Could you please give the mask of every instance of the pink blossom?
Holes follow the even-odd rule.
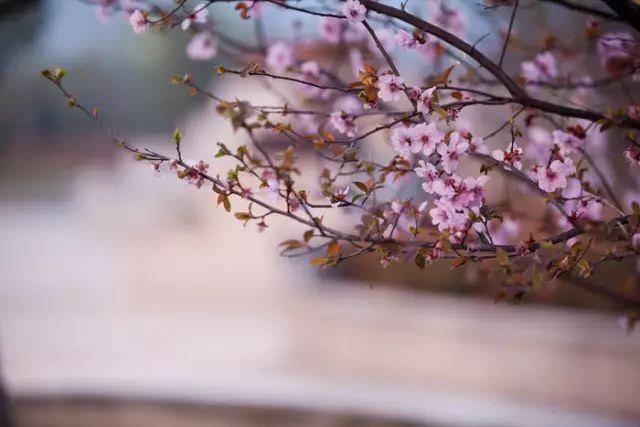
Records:
[[[579,147],[583,144],[584,140],[570,133],[559,130],[552,131],[553,143],[558,145],[565,152],[570,153],[574,149]]]
[[[539,188],[547,192],[553,192],[559,189],[564,189],[567,185],[567,176],[575,172],[573,165],[570,166],[558,160],[553,160],[548,168],[540,167],[537,170],[537,179]]]
[[[640,251],[640,233],[634,233],[631,239],[631,243],[633,248],[637,251]]]
[[[630,119],[635,120],[640,120],[640,105],[629,105],[627,109],[627,113]]]
[[[432,223],[437,226],[439,231],[443,231],[447,229],[462,228],[467,224],[467,216],[463,213],[456,211],[449,201],[442,199],[438,199],[434,201],[435,207],[430,210],[429,213],[432,219]]]
[[[368,36],[368,32],[363,25],[355,24],[349,24],[342,34],[344,41],[348,43],[359,43],[365,40]]]
[[[417,43],[416,39],[412,35],[405,31],[400,29],[395,33],[394,39],[397,45],[403,48],[407,48],[412,49],[416,47]]]
[[[527,149],[525,153],[525,156],[539,163],[545,163],[548,159],[553,142],[553,139],[550,132],[545,128],[538,126],[532,126],[528,128],[527,137]]]
[[[424,114],[429,114],[433,95],[436,89],[436,85],[423,91],[418,99],[417,106],[418,111]]]
[[[140,34],[146,31],[147,25],[147,19],[145,15],[141,11],[136,9],[129,17],[129,22],[135,34]]]
[[[611,75],[618,77],[622,76],[632,71],[639,54],[637,43],[631,34],[622,32],[620,33],[608,33],[599,38],[597,44],[597,51],[602,64]]]
[[[160,167],[161,163],[159,162],[150,162],[150,166],[153,173],[155,177],[161,177]]]
[[[192,59],[197,60],[209,60],[213,58],[217,55],[217,47],[218,49],[217,40],[208,32],[203,32],[195,35],[188,44],[186,48],[187,55]]]
[[[432,12],[431,21],[434,21],[437,25],[459,37],[465,37],[467,30],[467,21],[465,16],[460,11],[460,10],[447,7],[440,2],[442,1],[431,1],[427,4]]]
[[[348,0],[343,3],[342,9],[342,13],[347,19],[350,23],[357,23],[361,22],[365,19],[366,9],[358,0]]]
[[[437,144],[441,142],[444,136],[442,132],[438,130],[436,123],[433,122],[429,124],[421,123],[413,127],[411,131],[412,135],[412,148],[414,153],[421,151],[425,156],[429,156],[435,152]]]
[[[450,199],[455,195],[462,181],[458,175],[454,174],[443,174],[439,179],[433,182],[432,186],[433,192],[439,195],[444,198]]]
[[[409,158],[412,153],[416,153],[420,151],[421,147],[413,145],[413,134],[412,129],[404,126],[399,126],[394,128],[392,132],[391,139],[392,145],[396,152],[405,158]]]
[[[338,206],[345,201],[346,201],[346,197],[348,194],[350,190],[350,186],[349,185],[345,186],[345,187],[334,190],[331,196],[330,201],[332,207],[336,207]]]
[[[526,61],[521,64],[521,72],[523,77],[527,83],[536,82],[546,82],[551,80],[557,76],[558,72],[555,58],[552,53],[547,52],[536,55],[532,61]]]
[[[109,5],[99,4],[96,8],[96,16],[99,21],[104,24],[108,21],[109,17]]]
[[[268,48],[266,59],[266,63],[269,69],[275,72],[280,73],[284,71],[294,63],[294,53],[292,48],[287,44],[283,42],[277,42]]]
[[[405,93],[408,95],[411,100],[417,102],[421,94],[422,90],[421,88],[417,86],[413,86],[413,87],[407,89]]]
[[[262,16],[264,12],[266,4],[263,2],[258,1],[254,0],[251,0],[247,2],[247,7],[248,5],[247,11],[249,16],[254,18],[258,18]]]
[[[576,178],[569,178],[567,181],[567,186],[563,189],[562,193],[562,197],[566,199],[572,199],[579,198],[582,193],[582,186],[580,181]]]
[[[477,137],[473,136],[469,142],[469,147],[468,152],[471,153],[488,154],[488,150],[482,137]]]
[[[452,173],[458,166],[461,155],[467,150],[469,146],[468,142],[461,138],[459,132],[451,132],[449,139],[449,144],[439,144],[436,151],[441,155],[443,168],[448,173]]]
[[[630,145],[624,152],[625,158],[630,162],[632,166],[636,166],[640,165],[640,148],[634,145]]]
[[[434,192],[433,186],[436,181],[439,180],[439,173],[436,167],[431,163],[425,162],[423,159],[418,161],[419,166],[414,170],[417,176],[425,180],[422,185],[423,190],[430,194]]]
[[[377,82],[379,90],[378,96],[385,102],[391,102],[399,100],[401,96],[402,92],[402,86],[404,82],[403,78],[401,77],[390,74],[387,74],[380,76],[378,82]]]
[[[300,65],[300,79],[307,82],[318,84],[322,83],[322,75],[318,63],[314,61],[307,61]],[[310,85],[302,85],[302,90],[310,96],[316,96],[320,94],[323,90],[323,89]]]
[[[500,245],[508,244],[514,239],[518,236],[519,230],[519,223],[510,218],[506,218],[502,221],[493,221],[489,223],[489,232],[491,236],[493,243]]]
[[[330,17],[324,17],[320,19],[320,24],[319,29],[322,39],[331,44],[339,44],[341,37],[341,23],[339,19]]]
[[[509,145],[506,150],[494,150],[492,153],[492,157],[496,160],[507,164],[520,171],[522,167],[522,155],[523,151],[518,145],[514,143]]]
[[[205,179],[203,175],[207,173],[209,166],[208,164],[201,160],[190,168],[187,171],[185,178],[189,184],[194,185],[197,189],[201,188],[205,181]]]
[[[455,190],[455,194],[450,199],[452,206],[458,210],[472,209],[472,210],[477,211],[482,205],[484,194],[484,187],[489,178],[486,175],[482,175],[476,178],[472,177],[467,177],[461,181]]]
[[[181,28],[186,31],[194,24],[206,24],[209,13],[208,8],[207,10],[208,3],[202,2],[185,18],[183,20],[181,24]]]
[[[357,127],[354,118],[343,111],[336,111],[331,113],[330,120],[333,127],[340,133],[345,135],[350,138],[356,137]]]
[[[336,111],[343,111],[350,115],[354,115],[362,112],[362,105],[356,96],[349,95],[345,95],[335,100],[333,104],[333,109]]]
[[[603,206],[601,201],[596,198],[592,197],[584,197],[576,202],[573,212],[575,212],[575,216],[578,218],[588,219],[596,221],[602,219],[602,210]]]
[[[302,75],[302,79],[309,81],[318,81],[321,75],[319,66],[317,62],[313,61],[306,61],[300,66],[300,70]]]

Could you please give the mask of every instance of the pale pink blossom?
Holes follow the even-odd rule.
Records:
[[[602,219],[602,210],[603,206],[602,202],[598,199],[594,197],[585,197],[577,201],[573,209],[577,218],[584,219],[588,219],[592,220],[597,221]]]
[[[632,166],[639,166],[640,164],[640,148],[634,145],[630,145],[624,152],[625,158],[630,162]]]
[[[186,179],[189,184],[194,185],[197,189],[201,188],[205,181],[204,173],[205,175],[208,171],[209,165],[201,160],[189,168],[184,178]]]
[[[576,178],[568,178],[566,187],[562,190],[562,197],[566,199],[575,199],[580,197],[582,193],[582,186],[580,181]]]
[[[574,149],[578,148],[583,144],[584,140],[578,137],[571,133],[569,133],[559,130],[552,131],[553,143],[558,145],[565,153],[570,153]]]
[[[467,20],[460,9],[456,9],[445,6],[441,1],[429,1],[427,4],[432,13],[431,20],[437,25],[446,30],[461,38],[465,37],[467,30]]]
[[[334,190],[330,199],[330,202],[333,207],[337,207],[338,206],[345,201],[346,201],[346,197],[350,191],[350,187],[349,185],[345,186],[345,187]]]
[[[421,93],[418,99],[417,104],[417,110],[424,114],[429,114],[433,95],[436,89],[436,86],[432,86],[432,87],[425,90]]]
[[[627,113],[630,119],[635,120],[639,120],[640,122],[640,105],[629,105],[627,109]]]
[[[195,35],[188,44],[186,48],[187,55],[192,59],[197,60],[209,60],[215,57],[218,49],[217,40],[208,32],[203,32]]]
[[[616,77],[620,77],[632,71],[634,68],[640,54],[638,44],[632,35],[624,32],[618,33],[609,33],[602,36],[598,39],[597,46],[597,51],[602,64],[609,73]]]
[[[342,13],[347,19],[350,23],[357,23],[362,22],[365,18],[366,10],[365,6],[361,4],[358,0],[348,0],[343,3],[342,9]]]
[[[553,139],[550,132],[545,128],[538,126],[532,126],[528,128],[527,135],[527,150],[523,153],[526,157],[535,161],[538,163],[544,163],[548,160],[553,143]]]
[[[417,148],[413,146],[413,134],[412,129],[404,126],[398,126],[393,129],[391,137],[392,146],[396,152],[405,158],[410,158],[411,153],[417,153],[421,147],[417,147]]]
[[[509,145],[505,150],[495,150],[492,152],[492,156],[495,160],[506,163],[508,165],[520,171],[522,167],[522,157],[523,151],[518,145],[514,143]]]
[[[350,95],[347,95],[337,98],[333,104],[333,111],[343,111],[350,115],[355,115],[361,113],[363,109],[361,104],[357,97]]]
[[[633,248],[637,251],[640,251],[640,233],[634,233],[631,239],[631,243]]]
[[[425,156],[429,156],[436,151],[437,144],[442,142],[444,135],[437,127],[436,123],[434,122],[429,124],[421,123],[413,127],[411,131],[412,135],[412,151],[415,153],[422,151]]]
[[[549,52],[545,52],[535,56],[534,60],[521,63],[521,73],[524,79],[527,83],[536,82],[547,82],[557,77],[558,73],[555,57]]]
[[[129,17],[129,22],[135,34],[140,34],[146,31],[147,25],[147,18],[140,10],[136,9]]]
[[[484,188],[486,183],[489,179],[487,175],[482,175],[476,178],[472,177],[467,177],[459,183],[452,197],[449,198],[453,207],[457,210],[462,210],[462,211],[470,209],[477,212],[482,205],[484,194]]]
[[[206,2],[202,2],[193,9],[193,11],[184,18],[181,24],[181,28],[186,31],[194,24],[206,24],[208,19],[209,11],[207,7],[208,5]]]
[[[329,17],[322,17],[320,21],[319,29],[322,39],[331,44],[337,44],[340,42],[342,30],[340,19]]]
[[[323,76],[321,73],[320,67],[318,63],[314,61],[307,61],[302,63],[300,67],[300,79],[306,82],[317,84],[321,84]],[[324,90],[320,88],[315,86],[303,84],[301,89],[310,96],[317,96]]]
[[[294,53],[292,48],[287,44],[283,42],[277,42],[268,48],[266,59],[266,64],[270,70],[280,73],[284,71],[294,63]]]
[[[425,192],[430,193],[430,194],[434,192],[433,186],[435,182],[439,179],[440,174],[437,169],[432,163],[426,162],[423,160],[419,160],[419,165],[414,171],[418,177],[424,179],[422,186]]]
[[[439,144],[437,147],[437,151],[441,157],[443,169],[448,173],[452,173],[457,167],[462,154],[465,153],[469,146],[468,142],[461,138],[459,132],[452,132],[450,135],[448,144]]]
[[[443,231],[449,229],[464,228],[468,219],[464,213],[456,211],[449,201],[442,199],[438,199],[434,201],[435,207],[430,210],[429,213],[432,219],[432,223],[437,226],[439,231]]]
[[[369,36],[368,32],[364,26],[359,24],[348,24],[346,29],[344,30],[342,35],[343,39],[346,43],[359,43],[365,40]]]
[[[403,92],[403,87],[404,81],[402,77],[389,74],[385,74],[380,76],[377,83],[379,90],[378,96],[383,101],[387,102],[391,102],[399,100]]]
[[[399,47],[412,49],[416,47],[417,43],[416,39],[410,34],[404,30],[398,29],[394,37],[395,42]]]
[[[477,137],[473,136],[470,140],[469,143],[468,153],[488,154],[488,150],[482,137]]]
[[[454,174],[443,174],[439,179],[433,182],[432,186],[433,192],[444,198],[449,199],[453,197],[457,192],[462,180],[458,175]]]
[[[343,111],[336,111],[331,113],[330,120],[333,127],[340,133],[347,136],[347,137],[352,138],[356,136],[357,128],[354,117],[349,115]]]
[[[548,168],[540,167],[537,170],[537,179],[539,188],[547,192],[553,192],[559,189],[564,189],[567,185],[567,176],[575,172],[575,167],[567,165],[567,164],[558,160],[553,160]]]
[[[518,222],[513,220],[514,219],[506,218],[502,221],[493,221],[489,223],[489,232],[491,236],[493,243],[500,245],[508,244],[514,240],[518,236],[519,232],[519,226]]]
[[[247,8],[248,16],[252,17],[253,18],[259,18],[259,17],[263,16],[264,11],[267,4],[264,2],[253,0],[251,0],[247,2]]]

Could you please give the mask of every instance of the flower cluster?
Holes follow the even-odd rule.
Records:
[[[503,275],[514,299],[563,277],[590,277],[595,266],[610,259],[636,258],[640,253],[640,135],[640,106],[634,98],[635,80],[640,80],[640,45],[632,33],[623,29],[601,33],[609,25],[590,16],[585,21],[583,40],[542,32],[534,45],[517,30],[519,2],[487,0],[485,13],[511,8],[511,20],[498,22],[495,40],[484,41],[480,49],[468,38],[470,18],[447,1],[426,0],[423,8],[360,0],[345,0],[333,6],[268,2],[274,13],[302,13],[317,24],[316,39],[297,20],[293,25],[295,37],[287,39],[271,33],[262,2],[245,1],[223,6],[208,1],[180,2],[169,11],[153,2],[126,0],[97,0],[101,19],[116,13],[126,16],[134,34],[180,29],[189,36],[185,54],[193,60],[211,61],[220,52],[243,51],[216,68],[216,79],[260,79],[271,96],[257,99],[255,91],[231,95],[232,102],[196,84],[189,74],[173,77],[172,82],[215,102],[217,111],[243,141],[232,149],[221,143],[216,157],[225,157],[236,166],[211,176],[206,161],[183,161],[180,131],[173,136],[178,158],[128,146],[121,138],[113,138],[140,160],[148,160],[155,174],[167,168],[198,189],[209,185],[226,211],[231,211],[231,199],[247,204],[248,212],[235,212],[236,218],[264,230],[271,215],[287,217],[308,228],[301,238],[283,242],[284,253],[325,253],[311,261],[318,266],[334,265],[362,254],[373,253],[384,267],[411,258],[420,268],[437,259],[453,259],[452,267],[492,260],[492,271]],[[256,37],[245,40],[216,28],[214,7],[232,7],[240,21],[251,23]],[[83,107],[61,85],[64,69],[44,70],[43,75],[61,89],[70,108],[78,107],[100,123],[98,111]],[[625,88],[627,97],[609,97],[611,88]],[[596,65],[593,77],[587,74],[580,61]],[[331,224],[337,216],[356,224]],[[417,57],[427,61],[419,66],[407,65]],[[301,156],[313,156],[317,161],[299,162]],[[625,157],[630,168],[615,168]],[[325,214],[329,208],[341,214]]]

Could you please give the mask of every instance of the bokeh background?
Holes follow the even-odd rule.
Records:
[[[197,191],[168,176],[157,177],[145,166],[116,148],[87,119],[65,107],[63,99],[38,73],[44,67],[63,66],[70,71],[67,84],[84,103],[101,107],[105,121],[136,144],[164,150],[176,125],[185,130],[185,150],[193,157],[213,156],[216,141],[241,142],[215,113],[215,106],[168,83],[171,75],[186,72],[227,98],[240,93],[269,101],[264,86],[246,80],[217,84],[213,65],[230,60],[224,52],[212,63],[188,62],[183,48],[189,37],[177,32],[133,35],[123,17],[114,15],[106,25],[97,20],[94,8],[75,0],[26,1],[0,21],[0,235],[0,367],[17,426],[253,426],[262,425],[359,426],[412,425],[445,426],[628,426],[640,424],[640,342],[637,334],[628,336],[616,322],[621,308],[577,289],[558,289],[556,294],[514,306],[492,303],[496,287],[445,266],[419,271],[412,266],[382,270],[374,259],[364,257],[334,270],[319,271],[304,260],[278,257],[278,244],[300,230],[285,222],[276,220],[261,234],[216,207],[215,197],[207,191]],[[280,10],[268,10],[265,18],[267,34],[288,40],[316,32],[312,18],[298,19]],[[218,31],[252,43],[254,28],[241,22],[231,7],[219,6],[213,12]],[[469,31],[478,36],[497,25],[494,18],[481,11]],[[568,14],[557,11],[552,17],[558,25],[570,26]],[[616,286],[629,279],[611,269],[607,278]],[[475,2],[460,0],[456,5],[474,11]],[[537,25],[533,13],[521,32]],[[483,116],[466,118],[482,127]],[[400,57],[402,67],[411,62]]]

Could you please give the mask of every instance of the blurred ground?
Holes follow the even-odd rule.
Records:
[[[577,311],[492,305],[489,301],[417,294],[387,286],[360,286],[329,279],[301,261],[279,258],[275,247],[291,233],[277,224],[260,235],[215,207],[215,197],[167,177],[153,178],[148,168],[125,157],[110,166],[75,167],[66,194],[46,203],[16,198],[0,203],[0,234],[6,242],[0,258],[0,354],[10,391],[17,396],[113,396],[121,398],[153,398],[208,403],[298,408],[371,416],[375,415],[416,422],[458,425],[535,426],[600,426],[631,425],[640,418],[637,397],[640,393],[640,340],[619,330],[614,316]],[[38,425],[37,411],[26,425]]]

